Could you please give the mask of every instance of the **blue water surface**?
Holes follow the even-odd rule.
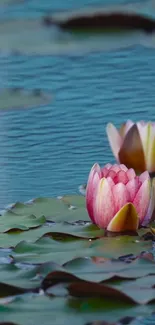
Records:
[[[0,54],[0,88],[17,87],[23,87],[27,89],[33,89],[40,88],[51,95],[52,99],[49,105],[33,109],[0,111],[0,209],[11,202],[28,200],[34,197],[45,196],[55,196],[70,193],[76,193],[80,184],[85,183],[91,166],[96,162],[102,164],[115,161],[109,147],[105,130],[106,124],[110,121],[118,126],[124,121],[129,118],[136,120],[143,119],[154,119],[155,109],[155,49],[138,45],[127,48],[104,52],[100,51],[91,53],[61,55],[45,55],[37,54],[28,56],[23,54],[14,55]],[[76,2],[72,0],[61,1],[35,0],[28,0],[16,5],[1,7],[1,19],[12,17],[16,18],[41,16],[49,10],[53,11],[75,9],[88,5],[103,5],[107,1],[83,0]]]

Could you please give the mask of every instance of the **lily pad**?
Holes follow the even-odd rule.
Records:
[[[102,238],[92,242],[90,246],[91,248],[95,249],[98,254],[98,256],[103,256],[109,258],[117,258],[123,255],[131,254],[133,253],[137,256],[140,252],[150,250],[152,246],[152,242],[150,241],[145,241],[138,238],[139,237],[135,238],[131,236],[121,236],[119,237],[110,238],[108,237]]]
[[[93,259],[87,258],[78,258],[67,263],[63,266],[62,270],[53,270],[43,279],[42,286],[44,290],[48,289],[48,288],[57,284],[68,283],[86,282],[97,283],[106,283],[109,285],[115,286],[119,288],[126,288],[126,292],[130,287],[145,288],[149,289],[154,288],[153,283],[155,280],[155,273],[154,269],[155,263],[145,262],[139,259],[129,264],[122,262],[114,260],[108,260],[101,264],[95,264]],[[147,277],[149,283],[147,285]],[[144,283],[142,282],[144,278]]]
[[[47,233],[47,228],[45,227],[39,227],[32,230],[31,229],[28,231],[13,230],[7,233],[0,233],[0,247],[4,248],[13,247],[17,245],[20,241],[27,240],[31,242],[34,242],[41,237],[46,233]]]
[[[37,263],[41,263],[51,261],[58,263],[62,265],[68,261],[78,257],[101,257],[116,258],[122,255],[122,253],[128,253],[133,251],[138,254],[145,250],[148,250],[151,246],[151,242],[147,242],[139,241],[139,243],[134,242],[133,239],[125,238],[124,237],[119,239],[117,238],[104,238],[100,240],[96,240],[92,242],[85,240],[79,240],[71,242],[58,241],[48,238],[43,238],[39,239],[36,243],[32,244],[24,242],[18,244],[13,251],[12,255],[14,259],[14,261],[19,262]]]
[[[84,221],[89,221],[90,223],[90,219],[86,210],[85,205],[85,201],[83,197],[78,195],[76,196],[65,196],[60,199],[54,198],[38,198],[34,200],[33,200],[31,204],[26,204],[18,202],[14,204],[11,210],[15,213],[19,215],[27,215],[32,214],[38,217],[43,215],[45,216],[47,221],[61,222],[65,221],[73,223],[73,222],[81,220]]]
[[[31,215],[18,215],[11,211],[6,211],[0,218],[0,232],[6,232],[12,230],[12,229],[27,230],[31,228],[35,228],[40,226],[44,224],[46,221],[45,217],[43,216],[35,217],[37,216]]]
[[[89,15],[83,14],[71,17],[63,21],[61,20],[57,20],[52,17],[46,17],[44,21],[48,26],[55,25],[64,30],[81,33],[79,32],[88,33],[86,32],[93,33],[98,33],[102,32],[107,33],[107,31],[118,32],[129,30],[141,30],[148,33],[152,33],[155,29],[155,21],[148,17],[138,14],[131,12],[127,12],[114,11],[109,13],[100,11],[100,12]]]
[[[51,100],[51,99],[50,95],[46,94],[40,90],[27,91],[23,89],[15,88],[11,88],[13,89],[5,89],[0,91],[0,110],[16,109],[31,108],[49,104]]]
[[[15,265],[10,264],[6,265],[0,265],[0,297],[11,295],[10,289],[11,291],[14,286],[15,294],[19,294],[15,290],[22,289],[24,293],[24,290],[38,288],[40,285],[42,281],[43,277],[45,277],[52,269],[55,270],[61,270],[61,267],[53,263],[46,263],[39,266],[34,267],[30,269],[22,269],[19,267]],[[3,287],[5,289],[6,287],[7,285],[7,289],[5,293],[4,289],[2,292]]]
[[[37,241],[38,242],[34,244],[30,244],[26,242],[22,242],[17,245],[13,251],[12,256],[13,257],[15,262],[23,262],[36,264],[41,263],[52,261],[61,265],[70,260],[76,257],[88,255],[93,255],[93,253],[89,248],[89,242],[85,240],[83,242],[82,240],[71,242],[73,243],[63,242],[59,242],[49,238],[41,238],[41,239]]]
[[[77,325],[86,324],[95,321],[117,321],[121,318],[132,314],[133,317],[141,315],[145,316],[154,311],[154,304],[145,306],[139,306],[133,305],[124,301],[119,301],[118,298],[116,304],[113,299],[111,300],[100,297],[101,298],[66,298],[60,297],[50,298],[46,296],[30,297],[28,296],[23,299],[21,298],[16,300],[10,304],[4,306],[0,306],[0,319],[3,321],[9,321],[17,323],[21,325],[32,325],[32,319],[34,324],[43,325],[41,324],[48,325],[52,323],[56,325],[62,325],[73,324]]]
[[[69,262],[64,265],[64,271],[65,271],[74,275],[80,279],[88,281],[99,282],[107,281],[108,279],[112,279],[116,278],[123,279],[135,279],[147,276],[151,274],[155,274],[154,269],[155,263],[147,260],[144,261],[141,257],[132,262],[128,264],[117,260],[106,260],[102,263],[95,263],[96,259],[80,258]]]

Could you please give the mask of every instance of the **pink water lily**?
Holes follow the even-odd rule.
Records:
[[[123,124],[119,130],[110,122],[107,126],[107,133],[110,145],[112,149],[114,155],[119,163],[123,163],[129,168],[133,168],[137,173],[147,170],[151,173],[155,171],[155,123],[151,122],[146,122],[142,121],[135,123],[129,119],[127,122]]]
[[[148,171],[143,172],[140,176],[136,176],[134,169],[128,169],[124,164],[116,165],[107,164],[103,169],[96,163],[92,168],[89,175],[86,191],[86,205],[88,213],[93,223],[97,224],[100,227],[114,232],[118,232],[130,230],[133,231],[137,230],[139,226],[143,225],[144,226],[148,224],[152,217],[154,209],[154,180],[152,186]]]

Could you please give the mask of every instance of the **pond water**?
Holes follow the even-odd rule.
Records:
[[[155,6],[154,1],[145,1],[135,2],[107,0],[65,0],[52,0],[2,0],[0,6],[0,167],[0,209],[16,201],[26,201],[35,197],[48,196],[57,196],[72,193],[77,193],[79,185],[86,183],[90,168],[96,162],[103,164],[114,161],[107,139],[105,128],[107,123],[111,121],[118,126],[127,119],[140,120],[154,120],[155,108],[155,35],[147,36],[140,33],[134,33],[127,35],[96,37],[76,37],[67,33],[63,34],[54,28],[48,29],[42,24],[42,17],[50,13],[66,15],[64,11],[76,11],[87,6],[98,7],[120,4],[120,8],[128,8],[155,17]],[[10,263],[10,250],[0,250],[0,263]],[[150,316],[146,319],[134,320],[133,325],[146,324],[154,324],[154,317]]]
[[[7,204],[17,201],[23,201],[40,196],[55,196],[70,193],[77,193],[79,185],[86,182],[90,168],[96,161],[102,164],[114,161],[111,151],[108,144],[105,129],[106,124],[111,121],[118,125],[128,118],[136,120],[143,119],[154,119],[155,105],[155,72],[154,47],[145,47],[140,44],[132,44],[128,47],[102,51],[97,50],[86,52],[78,52],[76,47],[74,52],[69,53],[67,42],[64,44],[68,52],[55,50],[56,46],[53,40],[51,46],[53,53],[42,54],[44,43],[41,37],[37,53],[26,55],[25,51],[18,53],[12,53],[8,51],[10,45],[9,40],[7,46],[0,37],[0,47],[1,51],[0,62],[0,88],[23,87],[27,90],[41,89],[51,96],[50,102],[43,106],[28,109],[0,110],[0,209]],[[8,19],[19,18],[22,30],[22,19],[33,18],[37,19],[49,12],[81,8],[83,6],[92,5],[96,6],[103,5],[103,1],[83,0],[76,2],[72,0],[60,1],[31,1],[10,1],[10,6],[1,6],[0,15],[4,23]],[[20,46],[20,35],[23,31],[18,28],[15,44]],[[141,1],[144,5],[142,9],[151,8],[145,2]],[[28,42],[31,38],[31,28],[29,34]],[[7,26],[4,30],[7,36]]]

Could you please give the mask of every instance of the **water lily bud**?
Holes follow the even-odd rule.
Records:
[[[129,168],[133,168],[138,174],[146,170],[150,173],[155,172],[155,123],[151,122],[146,122],[142,121],[135,123],[129,120],[121,126],[120,130],[117,130],[115,126],[110,122],[107,126],[107,133],[110,145],[112,149],[114,155],[119,163],[125,164]]]
[[[103,228],[113,232],[130,231],[136,231],[139,226],[146,226],[151,221],[153,214],[155,203],[154,197],[155,195],[155,191],[154,180],[151,187],[151,180],[148,172],[146,171],[137,177],[133,169],[128,169],[124,164],[116,165],[107,164],[103,169],[96,163],[92,168],[89,175],[86,191],[86,205],[88,213],[93,223],[98,225],[101,228]]]

